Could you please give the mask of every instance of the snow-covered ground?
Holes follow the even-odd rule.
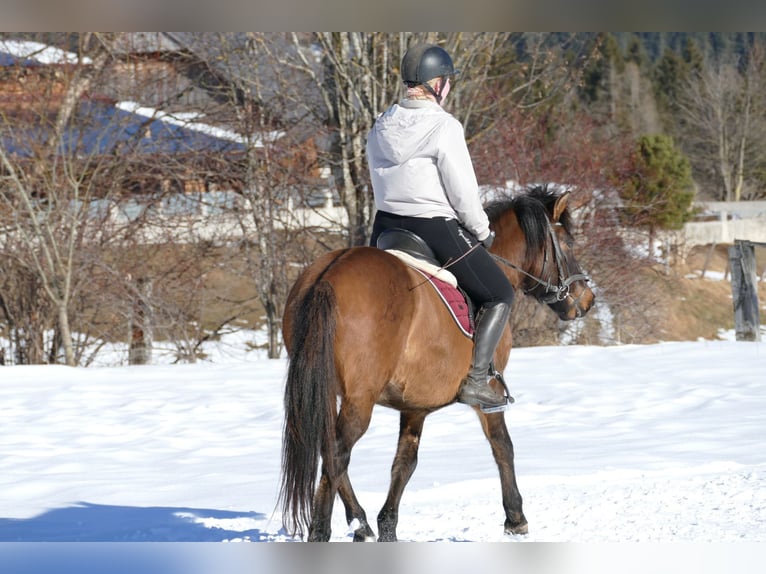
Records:
[[[690,542],[766,541],[766,346],[729,340],[604,347],[572,346],[514,349],[506,375],[517,401],[505,415],[516,449],[517,476],[531,530],[527,536],[505,537],[497,471],[472,409],[455,404],[427,418],[416,472],[401,504],[399,538],[410,541],[541,542]],[[75,369],[59,366],[0,367],[0,541],[285,541],[276,504],[279,476],[283,386],[286,362],[234,351],[245,346],[230,341],[224,353],[210,352],[216,363]],[[350,473],[361,502],[374,520],[385,496],[398,426],[398,413],[381,407],[375,413],[371,427],[354,450]],[[346,542],[351,537],[339,503],[334,518],[333,540]]]

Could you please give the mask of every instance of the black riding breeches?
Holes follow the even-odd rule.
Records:
[[[375,216],[370,244],[376,246],[378,236],[386,229],[401,228],[411,231],[421,237],[432,249],[443,266],[455,275],[461,287],[474,302],[479,305],[502,302],[512,305],[515,291],[506,276],[477,238],[455,219],[439,218],[421,218],[400,216],[378,210]]]

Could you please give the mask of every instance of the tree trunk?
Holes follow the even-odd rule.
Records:
[[[751,96],[748,90],[745,94],[745,99],[742,123],[743,123],[742,130],[739,137],[739,143],[737,155],[736,173],[734,185],[734,201],[740,201],[744,182],[745,160],[745,156],[747,139],[747,135],[750,128],[750,118]],[[747,84],[747,79],[744,80]]]
[[[268,359],[278,359],[280,355],[281,349],[280,329],[281,323],[278,311],[273,302],[269,301],[265,306],[268,330]]]
[[[66,303],[62,302],[57,305],[58,309],[58,321],[65,358],[65,364],[72,367],[76,366],[73,341],[72,339],[68,314],[68,308]]]

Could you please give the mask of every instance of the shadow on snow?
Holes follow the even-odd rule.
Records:
[[[0,542],[218,542],[235,539],[258,542],[269,540],[268,534],[253,526],[256,520],[265,520],[265,514],[254,512],[239,512],[218,510],[162,507],[135,507],[100,505],[81,502],[70,507],[51,510],[33,518],[23,519],[0,518]]]

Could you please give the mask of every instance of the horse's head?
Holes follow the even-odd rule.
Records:
[[[569,192],[555,194],[543,186],[535,186],[523,194],[508,200],[499,200],[486,208],[497,236],[493,251],[498,260],[519,273],[514,284],[554,310],[562,320],[572,320],[585,315],[593,305],[595,296],[588,285],[588,277],[582,271],[573,254],[572,218],[567,207]],[[519,237],[519,233],[523,234],[523,240]]]

